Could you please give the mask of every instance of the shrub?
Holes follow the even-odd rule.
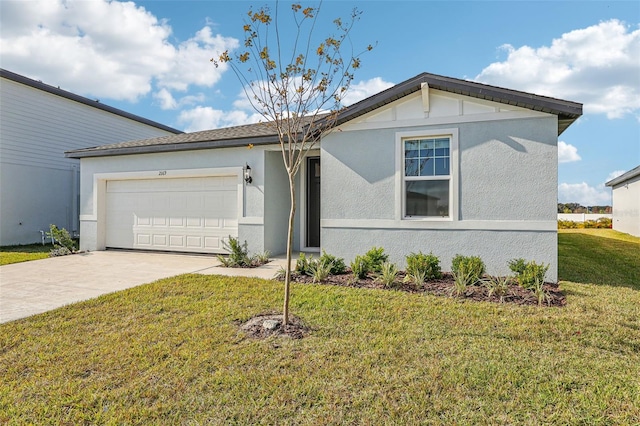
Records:
[[[381,269],[377,277],[376,276],[376,281],[383,283],[387,287],[392,287],[395,283],[397,277],[398,271],[397,267],[395,264],[388,262],[384,262],[381,267]]]
[[[254,263],[258,265],[258,266],[263,265],[267,263],[269,263],[270,259],[269,259],[271,254],[269,250],[264,251],[264,252],[256,254],[252,257],[252,263]]]
[[[364,256],[357,255],[350,265],[354,278],[361,279],[365,278],[370,271],[368,259]]]
[[[222,242],[223,248],[229,252],[229,254],[227,258],[221,255],[217,256],[218,260],[226,267],[246,267],[252,265],[252,260],[248,254],[248,245],[246,241],[242,244],[240,244],[239,239],[229,235],[228,242],[223,240]]]
[[[525,260],[521,258],[516,258],[518,259],[513,259],[509,261],[508,260],[508,265],[511,271],[517,276],[521,274],[524,270],[526,265],[526,261]]]
[[[68,254],[75,252],[77,249],[75,242],[66,229],[64,228],[59,229],[56,225],[50,224],[50,230],[46,234],[47,237],[52,239],[52,242],[55,248],[59,248],[64,247],[70,252]],[[60,253],[55,256],[61,255]]]
[[[307,256],[301,252],[298,259],[296,261],[295,272],[302,275],[311,275],[311,266],[314,261],[312,255]]]
[[[403,281],[407,283],[411,283],[417,287],[421,287],[424,283],[427,278],[427,272],[424,270],[417,270],[413,272],[407,272]]]
[[[464,295],[468,287],[476,282],[475,275],[475,271],[470,268],[465,264],[461,263],[453,274],[454,280],[454,285],[452,289],[452,295],[459,296]]]
[[[388,262],[388,255],[384,253],[384,249],[381,247],[373,247],[364,255],[369,265],[369,270],[373,272],[380,272],[382,268],[383,263]]]
[[[339,258],[335,256],[331,255],[327,253],[323,250],[319,260],[323,265],[332,265],[331,267],[330,274],[334,275],[343,274],[346,270],[346,266],[343,258]]]
[[[331,272],[333,265],[332,263],[324,263],[320,260],[316,260],[311,262],[309,270],[309,275],[313,277],[313,283],[321,282],[327,279]]]
[[[514,273],[519,285],[526,289],[533,289],[535,286],[537,281],[544,283],[544,278],[549,268],[549,264],[537,264],[535,261],[527,262],[523,259],[519,258],[520,259],[514,259],[508,262],[509,267]]]
[[[543,285],[545,276],[549,268],[549,265],[541,264],[537,264],[534,260],[525,265],[523,271],[516,276],[516,280],[517,279],[520,286],[526,289],[533,290],[536,285]]]
[[[424,276],[424,279],[436,279],[441,277],[440,259],[431,253],[427,255],[420,252],[418,253],[412,253],[406,257],[407,269],[407,275],[420,276]]]
[[[485,265],[479,256],[465,256],[458,254],[452,259],[452,271],[454,276],[462,274],[463,275],[468,276],[469,285],[472,285],[478,282],[485,273]]]
[[[503,297],[507,294],[509,286],[510,278],[506,277],[491,276],[487,278],[482,280],[482,282],[488,290],[488,296],[489,298],[494,294],[499,297],[501,304],[503,301]]]

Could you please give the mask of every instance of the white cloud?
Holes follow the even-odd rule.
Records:
[[[618,170],[611,172],[607,177],[605,181],[605,183],[620,176],[626,172],[625,170]]]
[[[194,108],[182,111],[178,118],[178,122],[183,125],[186,132],[190,132],[242,125],[246,124],[257,123],[263,118],[257,114],[248,114],[247,112],[238,110],[232,111],[223,111],[208,107],[199,106]]]
[[[351,85],[343,101],[344,105],[351,105],[366,98],[393,86],[393,83],[385,81],[379,77],[374,78]]]
[[[154,97],[159,103],[161,109],[166,110],[176,109],[178,105],[177,101],[176,101],[172,95],[166,88],[162,88],[162,89],[153,95]]]
[[[558,141],[558,162],[561,163],[580,161],[581,159],[577,152],[577,148],[575,146],[566,143],[562,141]]]
[[[568,203],[575,202],[584,206],[603,205],[610,205],[611,201],[611,190],[602,184],[595,187],[589,186],[587,183],[583,182],[576,184],[561,183],[558,187],[558,201],[562,203]]]
[[[134,101],[152,91],[154,82],[168,90],[185,90],[191,85],[210,87],[218,81],[226,67],[214,68],[208,60],[216,52],[237,46],[237,40],[212,34],[210,27],[204,27],[192,38],[175,46],[168,40],[173,31],[166,21],[160,20],[142,7],[136,6],[133,2],[66,0],[35,0],[31,1],[2,1],[2,32],[0,38],[2,46],[2,67],[85,96]],[[159,95],[163,102],[171,103],[165,92]]]
[[[632,30],[622,22],[614,19],[585,28],[571,31],[552,41],[550,46],[537,47],[523,46],[516,48],[508,44],[501,47],[507,52],[507,59],[502,62],[491,63],[474,80],[495,85],[514,88],[538,94],[582,102],[586,113],[606,114],[608,118],[618,118],[631,114],[640,115],[640,86],[637,81],[640,70],[640,29]]]

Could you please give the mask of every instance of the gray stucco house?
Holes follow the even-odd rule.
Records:
[[[115,108],[7,70],[0,70],[0,246],[33,243],[41,240],[42,232],[49,230],[51,223],[75,233],[79,232],[79,160],[65,157],[64,151],[86,147],[90,143],[102,144],[183,133],[178,130]]]
[[[612,224],[614,230],[640,237],[640,165],[618,177],[607,182],[606,185],[612,188],[613,198],[613,217]]]
[[[518,257],[552,264],[547,278],[557,280],[557,137],[582,114],[582,104],[431,74],[424,73],[348,107],[340,113],[336,130],[324,136],[298,176],[299,203],[295,228],[295,250],[308,251],[323,249],[348,261],[374,246],[383,246],[394,262],[404,265],[404,255],[417,251],[432,252],[441,258],[443,269],[448,269],[456,253],[481,256],[491,274],[507,274],[507,260]],[[268,250],[275,254],[285,252],[288,205],[288,185],[276,136],[265,124],[249,125],[112,144],[68,152],[66,156],[81,160],[81,249],[100,250],[111,247],[217,253],[222,250],[221,240],[230,234],[247,241],[252,252]],[[246,164],[252,169],[252,183],[246,183],[242,176]]]

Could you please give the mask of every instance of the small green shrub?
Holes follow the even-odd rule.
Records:
[[[330,275],[333,265],[332,263],[324,263],[319,260],[316,260],[310,263],[310,276],[313,277],[313,282],[318,283],[326,280],[329,275]]]
[[[369,265],[369,270],[372,272],[380,272],[382,268],[383,263],[388,262],[388,255],[384,253],[384,249],[381,247],[373,247],[364,255]]]
[[[503,301],[504,297],[507,293],[509,288],[510,279],[511,278],[507,277],[490,276],[485,279],[481,280],[482,284],[488,289],[488,296],[489,298],[494,294],[499,297],[501,304]]]
[[[509,269],[517,276],[521,274],[524,270],[526,266],[526,262],[525,260],[521,258],[516,258],[518,259],[513,259],[509,261],[508,262]]]
[[[228,241],[222,240],[223,248],[230,253],[226,258],[222,255],[218,255],[217,258],[225,267],[247,267],[252,265],[252,260],[249,256],[248,251],[248,244],[246,240],[243,244],[240,244],[239,239],[229,235]]]
[[[397,277],[398,273],[398,269],[396,265],[392,263],[388,262],[384,262],[381,267],[381,269],[377,277],[376,276],[376,281],[380,282],[386,286],[384,287],[391,287],[395,284]]]
[[[364,256],[357,255],[350,265],[354,278],[361,279],[365,278],[370,271],[368,259]]]
[[[451,292],[453,296],[460,296],[465,294],[469,286],[473,285],[477,281],[475,278],[475,271],[467,267],[465,263],[461,263],[453,274],[454,280],[454,285]]]
[[[485,272],[485,265],[481,258],[477,256],[465,256],[458,254],[452,259],[452,271],[454,276],[461,273],[468,276],[469,285],[475,284],[481,279]]]
[[[538,275],[534,277],[533,282],[530,289],[536,297],[538,305],[542,305],[544,300],[550,301],[550,297],[548,293],[544,288],[544,273],[542,276]]]
[[[264,264],[269,263],[271,254],[269,250],[254,255],[252,258],[253,263],[257,264],[257,266],[264,265]]]
[[[50,257],[61,256],[74,253],[77,249],[75,242],[66,229],[64,228],[59,229],[56,225],[51,224],[49,232],[46,233],[46,236],[51,239],[54,246],[49,255]]]
[[[323,250],[321,255],[319,259],[321,264],[327,265],[332,264],[330,274],[335,275],[342,274],[346,272],[346,265],[344,259],[331,255],[327,253]]]
[[[424,276],[424,280],[431,279],[437,279],[442,276],[439,258],[431,253],[429,254],[424,254],[420,252],[418,253],[412,253],[406,257],[407,269],[407,275],[420,276]]]
[[[298,259],[296,261],[295,272],[302,275],[311,275],[311,266],[314,261],[313,255],[306,256],[305,253],[300,252]]]
[[[521,273],[517,274],[516,278],[520,286],[524,288],[529,290],[533,290],[536,285],[543,285],[545,276],[549,268],[549,264],[538,264],[534,261],[532,261],[527,263]]]
[[[407,272],[403,281],[403,282],[412,284],[418,288],[423,285],[427,278],[427,271],[423,270],[416,270],[413,272]]]

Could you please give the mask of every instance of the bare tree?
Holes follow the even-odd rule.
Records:
[[[227,63],[242,83],[246,95],[252,106],[265,120],[265,125],[272,126],[278,136],[284,165],[288,178],[291,205],[289,215],[287,239],[287,265],[284,286],[283,326],[289,325],[289,307],[294,219],[296,210],[295,178],[308,152],[334,127],[341,104],[354,78],[353,72],[360,67],[360,55],[373,47],[368,46],[356,55],[348,37],[361,12],[354,8],[346,22],[339,18],[334,20],[335,34],[319,38],[314,34],[321,6],[304,8],[299,4],[291,4],[292,21],[288,21],[295,36],[283,35],[284,25],[279,18],[279,5],[277,1],[273,12],[266,6],[256,10],[250,9],[243,27],[245,37],[243,48],[231,56],[227,50],[217,58],[210,60],[216,64]],[[345,48],[349,53],[345,55]]]

